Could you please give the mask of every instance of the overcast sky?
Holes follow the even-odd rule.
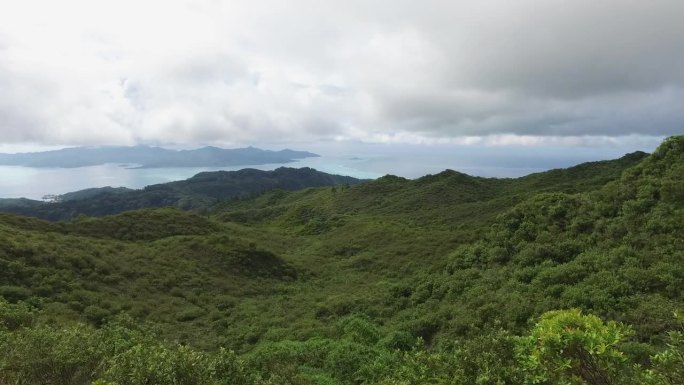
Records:
[[[520,145],[577,145],[653,141],[664,136],[684,133],[684,0],[420,0],[344,0],[155,1],[145,0],[23,0],[3,2],[0,8],[0,142],[2,146],[112,144],[213,144],[234,145],[345,140],[372,142]]]

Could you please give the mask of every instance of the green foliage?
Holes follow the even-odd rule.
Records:
[[[18,329],[18,328],[30,325],[34,320],[35,310],[31,307],[24,303],[11,304],[1,298],[0,299],[0,330],[11,331]]]
[[[64,229],[66,233],[98,238],[111,238],[129,241],[155,240],[180,235],[205,235],[219,230],[218,226],[204,218],[178,209],[167,208],[163,209],[145,209],[97,219],[93,218],[85,218],[64,224]]]
[[[58,328],[42,325],[29,328],[21,328],[5,334],[0,340],[0,351],[4,352],[0,360],[0,383],[15,384],[38,384],[42,385],[61,384],[81,384],[93,376],[99,362],[100,356],[95,348],[96,344],[95,333],[88,327],[81,325],[77,325]]]
[[[24,287],[8,285],[0,286],[0,296],[11,302],[16,302],[28,299],[32,293],[30,289]]]
[[[462,384],[463,377],[460,369],[452,356],[441,353],[431,353],[421,348],[417,348],[409,352],[403,352],[390,363],[391,367],[387,367],[387,362],[377,362],[372,370],[377,373],[382,373],[385,375],[372,382],[386,385],[439,384]]]
[[[308,384],[321,383],[346,384],[353,384],[362,382],[365,367],[373,358],[379,354],[379,350],[373,346],[348,339],[332,339],[315,338],[305,341],[288,341],[260,344],[249,356],[249,363],[258,370],[261,375],[275,383]]]
[[[684,306],[684,206],[680,195],[684,154],[681,138],[671,138],[653,155],[631,154],[615,161],[599,162],[512,179],[475,178],[451,170],[413,180],[389,176],[360,185],[272,191],[257,196],[225,201],[199,214],[169,208],[128,212],[110,217],[55,223],[0,213],[0,301],[0,352],[0,384],[23,383],[150,383],[359,384],[625,384],[672,385],[682,383],[682,325],[670,315]],[[201,174],[196,182],[215,195],[223,182]],[[146,196],[162,199],[168,185],[146,189]],[[240,178],[252,178],[247,170]]]
[[[655,382],[670,385],[680,384],[684,383],[684,317],[676,313],[674,314],[679,324],[679,328],[668,333],[668,337],[666,341],[666,348],[652,357],[653,363],[653,370],[649,373]]]
[[[502,330],[489,332],[465,341],[453,341],[451,346],[441,350],[428,349],[421,340],[409,350],[395,350],[378,342],[378,327],[366,317],[355,315],[340,321],[337,335],[328,338],[262,343],[244,358],[224,348],[209,352],[162,340],[153,328],[123,315],[98,329],[81,324],[72,324],[56,327],[40,323],[35,311],[22,304],[3,303],[0,307],[0,319],[19,320],[0,330],[0,384],[81,384],[90,383],[102,385],[171,384],[233,384],[237,385],[294,384],[485,384],[509,385],[526,384],[616,384],[669,385],[682,383],[682,333],[678,330],[670,332],[666,348],[652,357],[652,369],[644,370],[620,350],[630,333],[629,328],[613,322],[606,323],[592,315],[584,315],[575,309],[545,313],[527,336],[515,337]]]
[[[580,384],[603,385],[627,383],[621,380],[630,369],[627,358],[619,348],[619,344],[631,334],[630,330],[622,325],[613,322],[605,323],[598,317],[591,315],[584,315],[578,310],[548,312],[543,315],[529,336],[520,338],[518,342],[518,354],[528,377],[526,381],[532,383],[549,382],[555,384]]]
[[[374,345],[380,340],[380,334],[377,326],[366,317],[359,315],[353,315],[342,318],[338,323],[339,333],[344,337],[353,341],[369,345]]]
[[[97,217],[117,214],[127,211],[171,206],[187,210],[202,211],[221,201],[244,198],[275,189],[292,190],[314,187],[357,184],[365,181],[350,177],[324,173],[308,168],[297,169],[282,167],[272,171],[264,171],[253,169],[245,169],[237,171],[202,172],[186,180],[148,186],[141,190],[119,189],[108,187],[83,190],[58,196],[58,201],[49,203],[24,199],[0,199],[0,211],[8,212],[51,220],[63,220],[76,219],[87,216]]]
[[[195,384],[218,385],[242,385],[253,384],[255,379],[249,374],[240,359],[232,352],[222,349],[212,354],[202,353],[180,345],[174,346],[154,345],[136,345],[106,361],[107,368],[104,372],[101,383],[105,384],[138,385],[154,384],[165,385],[191,385]]]
[[[3,321],[0,333],[0,384],[84,384],[100,378],[96,383],[105,384],[235,384],[255,384],[257,379],[245,367],[243,361],[232,352],[222,349],[212,353],[199,352],[186,346],[162,343],[151,329],[137,324],[127,317],[121,317],[98,330],[82,324],[72,324],[60,327],[36,323],[34,318],[36,313],[23,305],[12,305],[0,301],[0,317]]]

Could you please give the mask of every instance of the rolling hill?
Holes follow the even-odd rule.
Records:
[[[364,182],[355,178],[324,173],[308,168],[295,169],[282,167],[272,171],[264,171],[253,169],[246,169],[235,171],[202,172],[186,180],[148,186],[139,190],[106,187],[89,189],[65,194],[58,197],[55,202],[47,202],[24,199],[0,199],[0,211],[9,212],[51,220],[62,220],[74,218],[79,215],[96,216],[111,215],[130,210],[173,206],[185,209],[196,210],[205,209],[222,200],[246,197],[274,189],[293,190],[309,187],[316,187],[340,185],[351,185]]]
[[[359,184],[270,191],[240,199],[222,201],[199,213],[173,208],[144,209],[98,218],[80,217],[72,221],[50,222],[7,213],[0,216],[0,317],[0,345],[12,353],[0,358],[0,382],[44,383],[40,378],[68,378],[62,383],[84,383],[101,378],[100,384],[191,383],[296,384],[636,384],[675,385],[684,380],[682,319],[675,314],[684,307],[684,137],[671,137],[652,154],[634,153],[613,161],[594,162],[514,179],[477,178],[451,170],[413,180],[390,176]]]

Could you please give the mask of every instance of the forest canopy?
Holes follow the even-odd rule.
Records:
[[[83,216],[57,223],[7,213],[0,216],[0,384],[628,384],[684,384],[684,137],[670,137],[652,154],[634,153],[612,161],[594,162],[514,179],[477,178],[451,170],[413,180],[390,176],[358,184],[269,191],[245,198],[219,200],[199,212],[177,208],[150,208],[97,218]]]

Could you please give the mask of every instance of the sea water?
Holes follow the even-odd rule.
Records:
[[[36,168],[16,166],[0,166],[0,198],[14,198],[23,197],[40,200],[45,195],[56,195],[88,188],[109,186],[116,187],[141,188],[149,185],[185,179],[203,171],[232,170],[247,168],[270,170],[280,167],[310,167],[327,173],[352,176],[357,178],[372,179],[388,174],[414,178],[450,169],[477,176],[490,177],[516,177],[555,168],[568,167],[583,162],[618,158],[627,152],[642,150],[650,152],[654,148],[616,147],[583,147],[535,148],[519,147],[509,148],[462,146],[377,145],[369,144],[339,145],[292,146],[299,150],[307,150],[323,155],[316,158],[308,158],[289,163],[223,167],[137,168],[133,165],[110,164],[73,168]]]

